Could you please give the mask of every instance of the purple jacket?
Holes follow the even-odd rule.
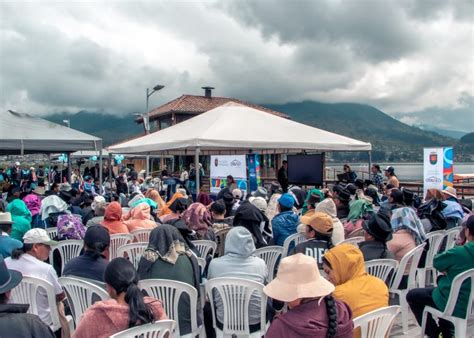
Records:
[[[328,326],[328,318],[326,310],[326,303],[322,299],[318,306],[318,299],[307,303],[302,304],[275,318],[267,332],[265,337],[272,338],[305,337],[326,337]],[[335,337],[340,338],[353,338],[353,328],[352,313],[348,305],[341,301],[335,301],[337,311],[338,323]]]

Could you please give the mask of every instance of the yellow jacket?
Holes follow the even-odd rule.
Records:
[[[388,306],[389,295],[387,286],[383,281],[366,273],[363,254],[356,246],[349,244],[340,244],[327,251],[324,257],[330,264],[333,271],[333,278],[332,282],[336,285],[335,291],[333,293],[334,298],[341,300],[348,304],[353,313],[353,318],[357,317],[379,308]]]

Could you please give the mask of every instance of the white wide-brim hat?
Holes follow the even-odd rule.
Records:
[[[282,259],[278,269],[277,277],[271,282],[264,287],[263,291],[268,297],[285,302],[289,302],[302,298],[315,298],[327,296],[335,290],[335,286],[327,280],[321,276],[315,258],[299,253]]]

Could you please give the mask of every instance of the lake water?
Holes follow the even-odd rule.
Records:
[[[400,181],[422,181],[423,175],[423,163],[376,163],[379,164],[382,170],[386,167],[390,165],[395,168],[395,173]],[[454,163],[454,174],[474,174],[474,163]],[[357,173],[359,177],[362,176],[361,173],[362,172],[368,173],[368,163],[350,163],[351,167]],[[343,163],[326,163],[326,168],[331,169],[328,172],[328,178],[331,179],[333,175],[334,169],[339,173],[342,172]],[[367,178],[367,174],[364,174],[364,178]]]

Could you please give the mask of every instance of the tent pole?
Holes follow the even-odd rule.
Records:
[[[150,170],[149,161],[150,163],[150,157],[148,153],[146,156],[146,171],[145,178],[149,176]]]
[[[71,173],[72,169],[71,156],[71,152],[67,152],[67,180],[71,185]]]
[[[48,162],[48,176],[47,174],[48,182],[47,189],[50,190],[51,184],[50,180],[51,174],[51,154],[49,153],[47,154]]]
[[[99,182],[100,186],[102,186],[103,180],[103,161],[102,150],[102,146],[99,151]]]
[[[197,148],[195,150],[195,168],[196,180],[195,178],[196,186],[196,199],[198,195],[200,190],[200,177],[199,158],[199,154],[200,150],[201,149]]]
[[[369,149],[368,154],[368,178],[370,181],[370,175],[371,171],[372,161],[371,151]]]
[[[110,188],[112,191],[112,153],[109,153],[109,165],[108,170],[109,180]]]

